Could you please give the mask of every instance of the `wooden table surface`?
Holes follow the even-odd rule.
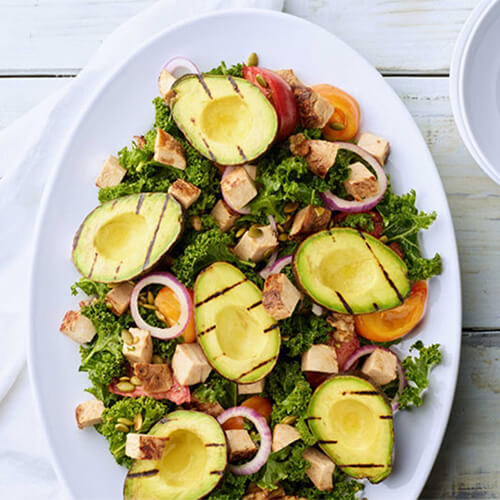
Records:
[[[445,441],[422,497],[426,499],[473,498],[491,499],[500,497],[500,370],[497,363],[500,353],[500,188],[482,173],[462,144],[453,119],[448,96],[448,73],[453,46],[460,29],[478,0],[285,0],[285,10],[313,21],[335,33],[356,49],[379,69],[410,110],[429,146],[443,179],[454,219],[459,248],[463,288],[463,312],[462,357],[457,393]],[[118,25],[152,4],[155,0],[0,0],[0,128],[4,127],[76,75],[106,36]]]

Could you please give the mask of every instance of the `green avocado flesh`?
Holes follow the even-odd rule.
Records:
[[[150,431],[150,435],[168,438],[161,460],[135,460],[128,473],[124,487],[124,500],[150,500],[163,499],[192,500],[202,498],[215,488],[224,473],[227,462],[227,452],[224,432],[216,420],[205,413],[181,410],[171,413],[157,423]]]
[[[392,411],[390,406],[377,388],[369,380],[350,374],[335,376],[318,387],[311,398],[307,412],[307,418],[310,429],[324,451],[345,473],[355,478],[367,478],[373,483],[378,483],[387,477],[392,471],[393,429]]]
[[[216,262],[200,273],[194,285],[195,319],[198,341],[212,367],[224,377],[239,383],[253,383],[265,377],[275,365],[278,357],[281,339],[277,322],[266,312],[262,304],[262,293],[256,285],[247,279],[243,273],[233,266],[224,262]]]
[[[217,75],[190,75],[179,78],[172,88],[176,92],[171,104],[172,115],[177,125],[192,145],[204,156],[221,165],[233,165],[247,163],[264,153],[272,143],[277,133],[278,121],[274,107],[257,87],[248,81],[237,77]]]
[[[181,233],[183,216],[181,206],[176,200],[165,193],[140,193],[112,200],[98,207],[87,216],[76,233],[73,243],[73,262],[83,276],[99,282],[119,282],[133,278],[150,268],[164,255],[175,242]]]
[[[392,308],[401,304],[410,291],[410,283],[407,276],[407,267],[401,258],[391,249],[372,236],[353,229],[345,228],[338,228],[312,234],[299,247],[294,258],[294,271],[298,281],[306,293],[317,303],[331,310],[343,313],[354,314],[368,313]]]

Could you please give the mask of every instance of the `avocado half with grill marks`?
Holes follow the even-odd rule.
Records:
[[[363,314],[392,308],[401,304],[410,291],[410,284],[407,274],[407,267],[403,260],[390,248],[371,235],[350,228],[336,228],[316,233],[304,240],[295,253],[293,265],[296,277],[303,290],[317,303],[333,311],[350,314]]]
[[[277,322],[265,310],[262,304],[262,294],[258,287],[234,266],[224,262],[216,262],[201,272],[198,276],[194,285],[195,321],[198,341],[212,367],[226,378],[242,384],[255,382],[263,378],[273,369],[278,357],[281,339]]]
[[[172,87],[173,96],[169,102],[174,120],[191,144],[204,156],[221,165],[235,165],[250,162],[264,153],[274,141],[278,128],[277,114],[271,103],[257,87],[245,79],[230,76],[189,74],[178,79]]]
[[[393,430],[393,415],[390,405],[381,392],[372,382],[365,378],[354,374],[342,374],[333,377],[318,387],[311,398],[308,408],[306,418],[311,431],[326,454],[347,474],[357,479],[366,478],[373,483],[379,483],[391,473],[394,435]]]
[[[212,417],[204,413],[180,410],[169,414],[152,427],[149,434],[154,436],[167,438],[161,460],[134,460],[124,483],[124,500],[168,499],[191,500],[202,498],[213,490],[223,476],[227,463],[227,450],[224,432],[218,422]]]
[[[82,275],[95,281],[109,283],[129,280],[148,270],[170,249],[182,232],[183,214],[181,205],[172,197],[165,193],[141,193],[123,197],[107,202],[93,210],[85,219],[74,237],[72,258],[75,265]]]

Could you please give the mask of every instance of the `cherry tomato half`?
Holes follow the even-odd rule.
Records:
[[[412,287],[410,295],[401,305],[389,310],[355,316],[355,326],[358,334],[372,341],[381,342],[390,341],[402,337],[411,331],[419,322],[423,316],[428,292],[427,284],[424,280],[415,283]]]
[[[329,101],[335,110],[327,125],[323,129],[323,134],[328,140],[335,141],[347,141],[353,139],[356,135],[359,129],[361,117],[361,113],[358,103],[352,96],[340,89],[328,84],[319,84],[310,87],[316,92]]]
[[[372,217],[374,229],[368,233],[377,238],[381,236],[384,228],[382,216],[377,212],[373,211],[367,212],[362,212]],[[334,219],[334,225],[338,225],[342,226],[342,222],[349,216],[349,213],[342,212],[335,215],[333,221]],[[357,228],[362,230],[364,228]],[[360,216],[361,214],[355,214]]]
[[[242,72],[244,78],[257,86],[274,106],[278,117],[278,123],[277,142],[285,139],[295,131],[298,125],[299,116],[294,94],[289,84],[281,77],[275,73],[273,71],[255,66],[244,66]],[[266,82],[263,86],[261,81]]]
[[[267,419],[269,418],[272,412],[272,405],[269,399],[259,396],[252,396],[243,402],[241,405],[256,410],[260,414]],[[224,430],[237,429],[244,429],[244,421],[243,417],[233,417],[225,422],[222,426]]]

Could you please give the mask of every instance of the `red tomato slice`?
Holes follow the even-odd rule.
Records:
[[[259,396],[252,396],[243,402],[241,405],[255,410],[268,420],[272,412],[272,405],[269,399]],[[225,422],[222,426],[224,430],[239,429],[244,429],[244,421],[243,417],[233,417]]]
[[[298,125],[299,116],[294,94],[289,84],[282,78],[273,71],[255,66],[244,66],[242,72],[244,78],[254,84],[260,89],[273,105],[277,113],[278,119],[278,126],[277,141],[284,140],[294,132]],[[257,79],[257,75],[263,78],[266,83],[266,86],[261,85]]]

